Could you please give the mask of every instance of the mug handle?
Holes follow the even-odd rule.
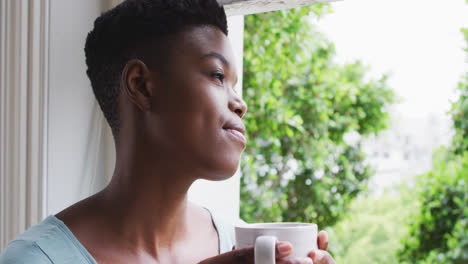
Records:
[[[273,236],[259,236],[258,238],[257,236],[255,243],[254,252],[255,264],[275,264],[275,247],[277,240],[277,238]]]

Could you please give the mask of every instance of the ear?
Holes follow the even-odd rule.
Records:
[[[153,89],[150,76],[150,72],[146,65],[141,60],[133,59],[126,64],[122,73],[122,77],[123,91],[134,104],[142,111],[147,111],[151,109],[151,98],[153,94]]]

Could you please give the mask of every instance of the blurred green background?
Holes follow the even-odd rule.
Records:
[[[455,133],[451,145],[434,151],[432,170],[415,178],[416,186],[409,187],[405,184],[396,187],[397,192],[387,192],[377,197],[367,194],[368,180],[375,174],[367,160],[361,144],[371,135],[377,135],[388,127],[390,118],[388,108],[400,100],[387,83],[388,77],[384,75],[377,79],[367,78],[369,67],[358,61],[342,64],[334,63],[335,47],[311,21],[331,13],[330,5],[316,4],[303,8],[245,16],[243,99],[249,103],[249,113],[244,117],[249,139],[241,166],[241,218],[248,222],[294,221],[313,222],[329,232],[331,240],[330,249],[338,263],[468,263],[468,72],[460,81],[458,87],[460,97],[454,102],[450,113]],[[350,134],[358,135],[354,141],[344,140]],[[468,29],[461,30],[468,42]]]

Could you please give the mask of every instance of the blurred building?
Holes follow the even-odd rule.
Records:
[[[434,150],[442,145],[448,145],[452,136],[450,118],[447,116],[432,114],[419,118],[409,118],[400,113],[394,113],[390,126],[387,130],[382,132],[376,137],[372,137],[364,143],[364,150],[368,156],[368,161],[377,172],[369,182],[369,188],[372,193],[378,195],[387,189],[392,189],[392,187],[406,181],[412,185],[414,176],[424,173],[432,168],[432,154]]]

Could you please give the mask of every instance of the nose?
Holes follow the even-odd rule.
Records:
[[[245,102],[245,101],[242,100],[238,94],[234,94],[231,98],[229,102],[229,106],[230,110],[236,114],[241,118],[244,116],[247,110],[247,106]]]

